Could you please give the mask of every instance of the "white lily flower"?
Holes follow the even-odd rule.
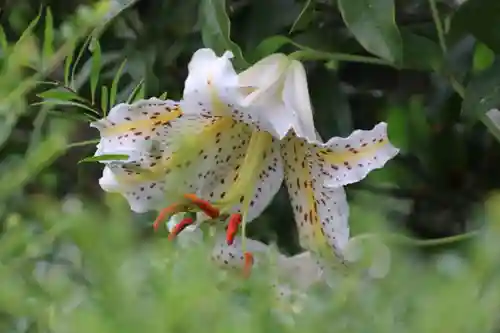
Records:
[[[174,188],[182,193],[193,193],[209,201],[224,213],[242,213],[243,223],[251,221],[263,211],[279,188],[285,175],[286,181],[303,246],[316,253],[334,255],[340,259],[349,236],[348,219],[348,206],[342,186],[363,179],[370,171],[381,167],[398,152],[388,141],[385,122],[368,131],[355,131],[349,138],[333,138],[326,143],[315,140],[315,132],[303,68],[299,62],[293,62],[282,69],[282,61],[269,61],[273,66],[261,76],[246,75],[257,79],[240,80],[230,62],[231,54],[227,52],[218,58],[212,50],[202,49],[195,53],[189,65],[189,72],[184,91],[184,99],[180,103],[181,115],[171,117],[172,111],[166,108],[157,116],[168,118],[159,132],[156,123],[124,119],[123,131],[118,137],[131,132],[141,138],[146,133],[154,133],[160,145],[151,145],[150,150],[136,152],[125,162],[118,161],[106,164],[119,179],[118,183],[128,188],[126,197],[144,210],[159,208],[162,200],[165,208],[167,190]],[[272,73],[281,74],[285,70],[285,79],[273,79]],[[244,86],[254,89],[251,93],[241,88],[244,81]],[[254,66],[263,68],[264,60]],[[259,72],[249,69],[246,74]],[[275,98],[271,96],[282,96],[282,100]]]

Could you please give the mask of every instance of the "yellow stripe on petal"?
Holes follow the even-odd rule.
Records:
[[[266,157],[264,153],[273,143],[273,138],[268,132],[253,131],[248,148],[244,159],[242,163],[242,167],[237,171],[235,169],[235,180],[234,182],[226,194],[224,199],[219,202],[219,204],[228,204],[240,200],[241,195],[247,194],[250,190],[253,192],[260,168]]]
[[[354,165],[363,160],[367,159],[372,158],[377,155],[378,151],[388,144],[388,140],[380,140],[375,143],[367,145],[359,149],[351,148],[353,149],[347,148],[344,150],[340,150],[334,151],[327,149],[321,149],[319,152],[327,162],[337,165],[341,165],[347,163]]]
[[[320,217],[318,214],[317,205],[313,185],[313,180],[307,163],[299,165],[297,162],[296,166],[299,170],[299,176],[298,180],[302,186],[302,191],[306,204],[304,215],[306,220],[308,220],[312,229],[312,236],[315,244],[314,249],[322,255],[331,256],[331,252],[326,238],[322,230]],[[295,149],[297,153],[296,155],[299,160],[306,160],[306,153],[304,147],[295,142]]]
[[[167,126],[172,120],[177,119],[183,112],[178,108],[170,112],[161,114],[154,116],[154,115],[149,119],[141,119],[128,121],[108,127],[102,131],[103,136],[112,136],[117,135],[124,134],[128,132],[151,132],[156,127]]]
[[[333,138],[324,144],[311,144],[312,171],[316,179],[321,179],[324,185],[328,187],[338,187],[357,182],[366,177],[368,173],[383,166],[398,153],[398,149],[391,144],[387,136],[387,125],[384,123],[380,123],[371,130],[366,131],[358,130],[354,132],[347,138]]]

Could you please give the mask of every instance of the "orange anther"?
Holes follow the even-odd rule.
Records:
[[[170,233],[168,237],[169,240],[173,240],[176,236],[188,226],[192,224],[194,220],[193,219],[188,217],[189,218],[184,218],[180,223],[176,225]]]
[[[244,255],[244,261],[243,276],[247,279],[250,275],[252,267],[254,263],[254,259],[253,255],[249,252],[245,252]]]
[[[237,233],[240,223],[241,225],[242,218],[241,214],[232,214],[229,221],[228,226],[226,233],[226,241],[228,245],[232,245],[234,241],[235,236]]]
[[[209,202],[200,198],[193,194],[185,194],[184,197],[190,201],[195,205],[201,209],[205,214],[211,218],[216,218],[220,215],[219,209],[215,207]]]
[[[157,232],[160,225],[163,221],[164,221],[177,213],[182,212],[186,207],[183,205],[174,204],[162,209],[153,224],[153,229]]]

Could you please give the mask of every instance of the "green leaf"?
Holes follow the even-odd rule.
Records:
[[[37,94],[37,96],[43,99],[53,99],[58,100],[69,101],[74,100],[85,101],[84,99],[73,92],[64,88],[59,87],[57,88],[50,89],[41,93]]]
[[[68,55],[65,59],[64,64],[64,85],[66,86],[70,86],[71,76],[71,65],[73,61],[74,54],[74,50],[75,49],[71,48],[72,52],[71,50]]]
[[[391,106],[388,110],[387,120],[388,126],[388,135],[390,140],[394,145],[400,149],[401,153],[405,153],[409,152],[410,148],[410,137],[407,133],[408,127],[408,114],[407,110],[397,106]]]
[[[205,46],[210,48],[220,55],[224,52],[228,50],[232,52],[234,56],[234,62],[236,67],[241,69],[245,68],[249,65],[244,58],[240,47],[230,39],[230,21],[226,11],[226,0],[200,0],[199,14],[199,18],[201,25],[201,29],[202,39]]]
[[[368,51],[384,59],[396,64],[402,63],[402,42],[400,34],[395,21],[395,9],[393,0],[338,0],[338,5],[344,21],[347,26],[361,45]]]
[[[105,161],[122,160],[126,160],[130,157],[129,156],[124,154],[107,154],[105,155],[93,156],[85,158],[79,161],[78,163],[95,162]]]
[[[261,41],[252,53],[252,60],[256,61],[269,55],[274,53],[282,47],[287,44],[293,43],[293,40],[287,37],[279,35],[275,35],[277,36],[272,36],[265,39]]]
[[[117,92],[118,86],[119,81],[122,74],[123,69],[126,63],[126,58],[121,64],[116,73],[114,77],[110,91],[110,95],[109,100],[110,107],[113,107],[116,101]]]
[[[84,122],[86,123],[99,120],[100,116],[93,113],[87,111],[85,112],[62,112],[58,110],[48,110],[47,112],[51,117],[56,118],[61,118]]]
[[[144,98],[145,90],[144,79],[141,79],[141,80],[134,88],[127,100],[126,103],[130,104],[131,103],[136,100],[139,100]]]
[[[103,85],[101,88],[101,109],[104,115],[108,114],[107,113],[109,104],[108,103],[108,96],[109,98],[108,90],[107,86]]]
[[[6,35],[5,36],[5,32],[3,28],[3,27],[0,26],[0,46],[2,50],[3,54],[4,57],[5,55],[5,51],[6,53],[9,47],[9,46]]]
[[[429,147],[429,141],[431,137],[431,128],[429,124],[421,98],[418,96],[413,96],[410,100],[408,105],[403,107],[399,106],[391,106],[388,110],[387,123],[388,121],[388,134],[391,141],[395,146],[401,149],[401,152],[406,153],[410,152],[418,157],[423,163],[427,163]]]
[[[48,62],[51,58],[54,52],[53,48],[54,38],[54,34],[53,19],[52,14],[50,8],[47,8],[46,12],[45,21],[44,37],[43,44],[43,58],[44,66],[48,65]]]
[[[84,109],[91,112],[96,115],[99,115],[98,111],[89,106],[82,103],[72,101],[53,99],[47,99],[41,102],[34,103],[31,105],[51,105],[66,106],[70,106],[79,108]]]
[[[473,71],[477,73],[486,69],[490,67],[494,63],[495,57],[495,53],[489,48],[485,44],[478,42],[475,47],[474,51],[473,60]]]
[[[462,103],[462,116],[469,121],[475,121],[483,116],[488,111],[491,109],[496,108],[500,105],[500,61],[496,61],[490,68],[475,75],[466,86],[464,99]]]
[[[165,92],[161,94],[159,98],[160,99],[164,100],[168,98],[167,97],[168,93],[166,92]]]
[[[84,43],[80,49],[78,54],[73,64],[72,63],[71,75],[69,78],[69,86],[73,89],[75,89],[75,82],[74,77],[75,79],[76,70],[85,50],[86,50],[88,46],[92,39],[91,35],[87,37]]]
[[[451,29],[456,33],[460,33],[465,34],[470,33],[478,40],[485,44],[491,49],[497,53],[500,53],[500,19],[500,1],[496,0],[469,0],[460,6],[458,10],[453,16],[451,23]]]
[[[39,20],[41,16],[42,7],[40,10],[37,16],[32,20],[28,26],[23,32],[18,40],[16,44],[19,44],[27,38],[32,34],[33,30],[38,23]]]
[[[96,90],[102,63],[101,60],[101,50],[99,42],[96,39],[93,44],[92,53],[91,68],[90,79],[91,99],[93,105],[95,101],[95,94]]]
[[[441,49],[437,43],[425,37],[414,34],[408,30],[402,28],[401,33],[403,41],[403,67],[420,70],[430,70],[439,71],[443,66],[443,57]]]

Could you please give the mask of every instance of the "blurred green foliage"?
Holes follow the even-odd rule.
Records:
[[[484,204],[500,183],[496,170],[500,162],[500,130],[484,113],[500,104],[499,26],[500,6],[497,0],[305,0],[208,0],[4,1],[0,6],[0,214],[3,233],[0,240],[0,322],[2,332],[119,332],[239,331],[304,330],[401,332],[497,331],[500,300],[497,279],[498,197],[488,201],[489,212]],[[323,138],[348,134],[356,128],[370,129],[376,121],[388,121],[391,141],[402,150],[398,157],[360,183],[348,187],[353,234],[391,230],[423,238],[436,238],[483,230],[471,240],[434,247],[390,246],[394,257],[389,276],[378,282],[362,282],[354,278],[339,285],[334,294],[320,290],[309,298],[291,326],[270,315],[266,280],[240,283],[221,277],[203,258],[204,247],[185,252],[150,237],[151,214],[133,215],[120,197],[104,195],[96,182],[101,170],[98,164],[77,164],[92,153],[97,132],[88,128],[88,120],[102,117],[113,104],[153,96],[180,98],[190,56],[204,45],[221,53],[230,49],[235,55],[235,66],[240,70],[274,52],[292,53],[306,65],[317,128]],[[299,252],[293,218],[286,193],[282,190],[260,219],[250,225],[250,236],[276,244],[285,253]]]

